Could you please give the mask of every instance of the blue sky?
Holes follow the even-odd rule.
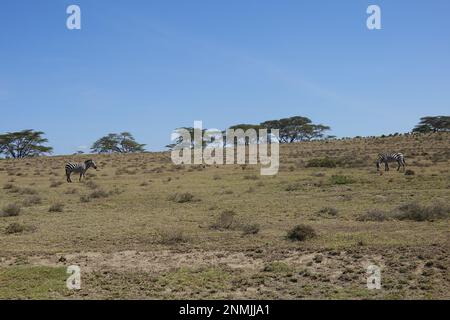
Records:
[[[254,123],[296,115],[308,116],[315,122],[332,126],[331,134],[339,136],[374,135],[409,131],[423,115],[448,115],[450,107],[450,26],[448,22],[450,0],[419,1],[303,0],[226,0],[153,1],[143,0],[70,0],[1,0],[0,10],[0,133],[28,128],[45,131],[56,154],[71,153],[110,132],[129,131],[150,150],[161,150],[169,143],[172,129],[182,126],[193,126],[194,120],[202,120],[206,128],[223,128],[239,123]],[[366,9],[369,4],[379,4],[382,11],[382,30],[369,31],[366,27]],[[82,14],[82,29],[71,31],[66,28],[66,7],[71,4],[80,5]]]

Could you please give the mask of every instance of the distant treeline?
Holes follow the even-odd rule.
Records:
[[[308,118],[300,116],[266,121],[259,124],[240,124],[234,125],[229,128],[235,130],[241,129],[245,131],[253,128],[257,133],[259,129],[266,129],[269,135],[271,129],[279,129],[279,134],[278,139],[280,143],[292,143],[302,141],[307,141],[325,139],[335,139],[335,136],[325,135],[325,132],[332,129],[328,126],[320,124],[315,124]],[[21,131],[0,134],[0,154],[7,158],[19,158],[34,157],[52,153],[53,148],[46,145],[48,141],[44,136],[45,132],[29,129]],[[92,153],[133,153],[145,151],[145,144],[138,143],[130,132],[123,132],[121,133],[111,133],[99,139],[92,144],[91,149]],[[418,134],[423,133],[450,132],[450,116],[430,116],[421,118],[419,123],[410,132]],[[182,129],[188,130],[194,141],[194,128],[179,128],[174,131]],[[165,146],[170,149],[182,142],[176,139],[175,143]],[[226,130],[216,133],[225,135]],[[398,133],[388,135],[390,136],[401,135]],[[79,151],[76,153],[83,153],[83,151]],[[208,131],[203,128],[203,132]]]

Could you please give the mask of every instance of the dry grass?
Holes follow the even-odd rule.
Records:
[[[0,160],[0,209],[16,202],[24,207],[21,214],[0,219],[0,275],[15,275],[10,266],[21,262],[21,276],[43,282],[41,278],[23,275],[41,266],[58,268],[71,264],[81,265],[83,275],[83,288],[81,292],[64,292],[64,288],[56,287],[41,293],[50,298],[72,297],[88,299],[97,298],[282,298],[291,299],[314,298],[390,299],[409,298],[449,298],[448,266],[450,262],[449,246],[448,211],[437,203],[450,203],[450,167],[448,154],[450,135],[419,136],[344,140],[325,142],[307,142],[281,147],[280,172],[275,176],[260,176],[258,166],[173,166],[168,153],[93,156],[100,169],[94,177],[88,170],[86,182],[67,184],[63,175],[56,176],[52,173],[61,171],[66,161],[83,161],[83,156],[42,158],[19,160]],[[378,175],[374,163],[377,153],[389,150],[403,152],[414,175],[405,175],[394,170]],[[383,267],[383,291],[368,291],[365,286],[365,268],[369,262]],[[286,235],[295,225],[309,225],[317,235],[300,242],[287,240]],[[35,297],[9,287],[0,286],[0,297]],[[64,203],[64,214],[48,213],[50,205]],[[388,218],[381,223],[374,212],[384,212]],[[319,161],[311,159],[334,159],[336,166]],[[2,282],[14,286],[15,280],[2,278]],[[64,282],[57,280],[51,286],[64,286]],[[369,212],[371,218],[360,219],[361,215]],[[357,159],[351,157],[355,154],[365,155]],[[419,207],[401,207],[413,203]],[[49,181],[55,181],[55,187],[51,187]]]

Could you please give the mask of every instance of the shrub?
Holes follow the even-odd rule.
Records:
[[[64,205],[61,203],[56,203],[52,205],[51,205],[48,211],[51,212],[62,212],[64,208]]]
[[[298,225],[288,231],[286,238],[290,240],[293,241],[303,241],[316,237],[316,233],[312,227],[305,225],[301,224],[303,225]]]
[[[23,188],[21,189],[20,189],[19,193],[23,195],[33,195],[37,194],[37,191],[35,189],[29,188]]]
[[[101,189],[99,189],[90,193],[89,197],[93,199],[105,198],[109,196],[109,193]]]
[[[160,238],[159,243],[162,244],[169,245],[188,242],[188,238],[185,236],[183,231],[181,230],[168,230],[164,231],[160,231]]]
[[[245,175],[244,178],[246,180],[258,180],[259,178],[259,176],[258,176],[254,174],[255,175]]]
[[[347,176],[341,175],[334,175],[330,177],[332,185],[333,184],[342,185],[346,184],[350,184],[354,182],[354,180]]]
[[[35,205],[41,204],[42,202],[42,201],[41,197],[37,196],[38,195],[34,195],[27,198],[22,202],[23,206],[28,207]]]
[[[10,183],[8,183],[4,185],[3,188],[5,190],[10,190],[14,188],[14,185]]]
[[[320,210],[319,209],[319,214],[320,213],[332,216],[337,216],[338,212],[338,210],[334,208],[330,207],[325,207]]]
[[[324,158],[319,158],[311,159],[307,162],[306,167],[318,167],[335,168],[337,165],[337,161],[333,159],[326,157]]]
[[[234,211],[228,210],[226,210],[219,215],[215,223],[214,222],[211,226],[212,229],[230,229],[234,226],[235,222],[235,215]]]
[[[389,220],[390,219],[389,214],[381,210],[376,209],[372,209],[363,214],[362,214],[356,219],[359,221],[376,221],[380,222],[382,221]]]
[[[80,196],[80,202],[85,203],[90,202],[91,200],[90,196],[88,195],[84,195]]]
[[[192,194],[188,193],[177,193],[170,195],[168,198],[168,200],[178,203],[183,203],[190,202],[194,200],[194,196]]]
[[[437,203],[430,206],[423,206],[416,203],[408,203],[410,204],[405,204],[397,208],[396,212],[392,215],[397,219],[402,220],[425,221],[429,221],[437,219],[444,219],[450,217],[450,207],[441,203]]]
[[[19,215],[21,211],[21,207],[17,204],[9,204],[3,208],[1,212],[1,216],[6,217],[17,216]]]
[[[292,183],[294,184],[290,184],[285,187],[285,191],[291,192],[300,190],[302,189],[302,185],[299,183]]]
[[[56,181],[54,180],[50,182],[50,188],[54,188],[58,187],[64,183],[61,181]]]
[[[6,225],[5,232],[7,234],[12,234],[21,233],[25,231],[31,231],[35,228],[18,223],[12,223],[7,226]]]
[[[413,170],[409,169],[407,169],[404,174],[408,176],[415,175],[415,172]]]
[[[246,224],[242,226],[243,235],[248,235],[257,234],[260,230],[260,226],[257,224]]]

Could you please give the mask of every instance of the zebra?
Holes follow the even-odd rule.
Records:
[[[97,170],[97,166],[93,160],[87,160],[83,163],[66,163],[65,168],[67,180],[67,182],[71,183],[72,181],[70,177],[73,172],[78,173],[80,174],[79,181],[81,181],[82,177],[85,177],[85,174],[88,169],[92,167]]]
[[[380,154],[379,154],[376,162],[377,170],[378,172],[380,169],[380,164],[383,163],[385,164],[385,171],[389,171],[389,167],[388,163],[391,162],[397,162],[398,166],[397,171],[399,171],[401,167],[405,170],[405,166],[406,164],[403,153],[382,153]]]

